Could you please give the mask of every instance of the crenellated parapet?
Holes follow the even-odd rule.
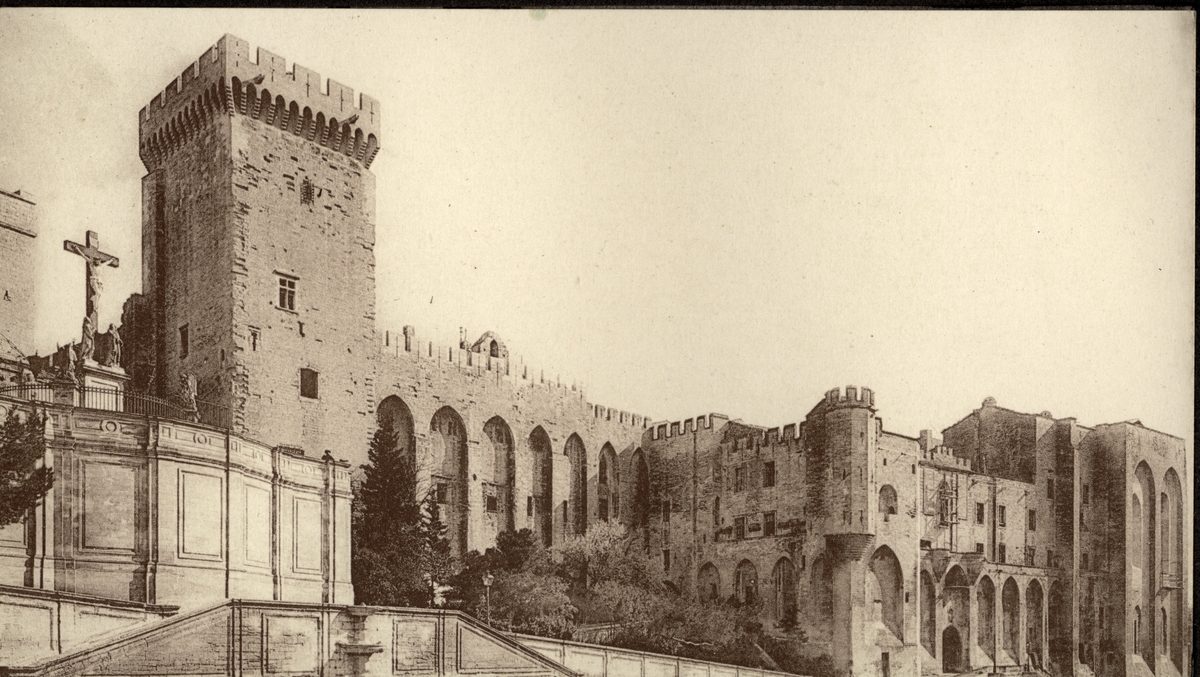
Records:
[[[262,48],[257,48],[256,59],[251,60],[248,42],[226,34],[197,61],[190,65],[139,113],[139,146],[141,159],[148,170],[153,170],[179,146],[204,130],[216,115],[244,115],[349,156],[369,168],[380,147],[380,103],[364,93],[355,98],[353,89],[296,64],[288,71],[285,59]]]
[[[584,386],[577,382],[566,382],[548,370],[528,365],[520,355],[511,355],[501,339],[489,330],[473,343],[469,343],[463,338],[456,344],[442,344],[418,339],[413,326],[405,326],[401,332],[391,330],[381,331],[381,354],[395,358],[455,368],[465,373],[477,376],[489,375],[497,381],[503,381],[515,388],[541,388],[555,393],[564,398],[574,398],[586,405],[595,419],[612,422],[638,429],[645,429],[651,425],[650,417],[587,402]]]
[[[687,435],[703,430],[710,430],[719,429],[729,421],[729,416],[717,413],[712,413],[673,422],[666,421],[650,424],[651,440],[661,440],[683,435]]]

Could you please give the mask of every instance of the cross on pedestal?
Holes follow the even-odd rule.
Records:
[[[98,316],[97,303],[102,287],[97,268],[101,266],[119,267],[119,258],[100,251],[98,233],[89,230],[86,233],[85,246],[69,240],[64,240],[64,250],[71,252],[84,258],[86,263],[86,309],[83,324],[83,334],[79,359],[81,364],[86,360],[91,359],[94,351],[96,329],[98,325]]]

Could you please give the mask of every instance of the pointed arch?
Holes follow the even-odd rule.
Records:
[[[880,615],[879,619],[898,639],[903,640],[903,616],[904,604],[903,575],[898,558],[890,547],[884,545],[877,548],[868,562],[868,568],[872,575],[868,579],[868,602],[877,602]]]
[[[777,623],[783,622],[788,615],[796,613],[795,569],[793,563],[788,557],[781,557],[776,563],[772,571],[772,585],[771,596],[769,600],[769,609],[772,619]]]
[[[311,108],[305,105],[302,114],[301,135],[305,140],[312,141],[316,132],[316,127]]]
[[[288,121],[286,116],[287,108],[287,103],[282,95],[276,95],[272,111],[272,117],[268,123],[281,129],[285,129]]]
[[[809,589],[815,614],[811,614],[814,625],[826,631],[832,621],[833,611],[833,601],[832,566],[823,552],[812,561]]]
[[[606,442],[603,446],[599,455],[597,483],[598,489],[598,503],[597,507],[599,519],[607,521],[611,518],[619,518],[620,490],[619,470],[617,457],[614,449],[610,443]]]
[[[1162,527],[1163,537],[1161,562],[1162,576],[1167,590],[1164,601],[1165,618],[1160,629],[1165,638],[1170,659],[1178,671],[1183,670],[1185,633],[1184,614],[1184,564],[1185,558],[1183,513],[1184,501],[1180,479],[1174,468],[1169,468],[1164,476],[1163,485],[1166,509],[1160,511],[1164,523]]]
[[[540,425],[531,430],[528,443],[532,454],[532,493],[528,501],[527,515],[532,521],[531,526],[546,547],[553,545],[553,455],[551,441],[548,434]]]
[[[955,627],[960,640],[971,636],[971,625],[972,621],[970,603],[971,582],[962,567],[954,564],[944,575],[942,585],[942,597],[945,616],[948,622]],[[957,659],[961,668],[967,665],[965,657],[967,647],[963,647]],[[943,661],[949,659],[949,648],[943,644]]]
[[[238,77],[235,76],[230,79],[230,88],[233,99],[234,109],[239,113],[244,114],[246,98],[245,93],[241,81]]]
[[[1044,609],[1044,595],[1041,583],[1037,579],[1033,579],[1029,584],[1026,591],[1026,639],[1025,650],[1026,654],[1036,661],[1035,666],[1041,663],[1044,642],[1043,631],[1045,614]]]
[[[362,154],[365,149],[362,128],[355,128],[353,142],[350,155],[357,160],[362,160]]]
[[[737,566],[735,570],[735,593],[737,601],[741,604],[754,604],[758,599],[758,588],[757,569],[749,559],[743,559]]]
[[[513,436],[510,427],[502,417],[494,416],[484,426],[485,436],[489,439],[492,448],[489,478],[491,493],[485,491],[485,512],[496,514],[496,532],[515,530],[514,513],[515,509],[514,496],[516,466]]]
[[[1133,527],[1140,551],[1140,571],[1141,577],[1140,596],[1134,596],[1133,603],[1143,610],[1138,636],[1135,642],[1143,659],[1152,672],[1156,670],[1157,663],[1155,658],[1156,618],[1153,612],[1154,606],[1153,591],[1157,590],[1158,572],[1157,525],[1158,497],[1154,475],[1147,463],[1143,459],[1135,469],[1135,490],[1140,493],[1142,514],[1140,522]],[[1135,569],[1134,576],[1140,572]]]
[[[721,583],[720,574],[716,566],[711,562],[707,562],[700,569],[697,578],[697,594],[700,601],[705,602],[720,602],[721,598]]]
[[[631,459],[633,474],[632,508],[629,523],[631,527],[641,530],[644,549],[649,549],[650,498],[650,487],[649,468],[642,448],[637,448]]]
[[[273,98],[271,93],[268,89],[264,88],[260,92],[259,104],[256,108],[255,112],[254,119],[259,120],[264,120],[272,114],[273,102]]]
[[[397,453],[416,468],[417,461],[416,456],[415,431],[411,411],[399,396],[393,395],[382,400],[376,410],[377,423],[382,426],[386,422],[396,434],[396,445]]]
[[[1020,662],[1021,658],[1018,654],[1020,622],[1020,596],[1019,587],[1015,579],[1010,576],[1005,580],[1001,592],[1001,628],[1002,648],[1008,654],[1010,661]]]
[[[572,534],[579,535],[584,534],[587,528],[588,508],[588,466],[586,449],[579,434],[573,433],[568,439],[564,447],[564,453],[569,461],[571,474],[569,504],[570,526]]]
[[[962,635],[953,624],[946,626],[942,634],[942,673],[959,673],[964,672],[966,668],[964,664]]]
[[[936,607],[937,595],[933,577],[928,570],[922,568],[920,574],[920,637],[922,646],[933,656],[937,656],[936,645]]]
[[[435,413],[430,422],[431,442],[436,497],[442,522],[446,525],[454,556],[460,557],[466,554],[468,542],[469,500],[468,489],[468,447],[465,423],[456,410],[449,406],[444,406]]]
[[[297,102],[292,101],[288,107],[287,130],[294,135],[300,135],[302,122],[299,106]]]
[[[1048,625],[1050,661],[1058,666],[1069,666],[1071,662],[1072,640],[1072,612],[1069,601],[1064,591],[1064,586],[1061,581],[1056,580],[1050,583],[1048,602]],[[1135,638],[1134,651],[1137,652]]]
[[[978,611],[977,616],[978,628],[977,633],[979,646],[990,661],[996,661],[995,646],[995,620],[996,616],[995,595],[995,585],[987,575],[982,575],[976,586]]]

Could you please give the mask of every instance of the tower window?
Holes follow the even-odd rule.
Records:
[[[1088,505],[1090,496],[1089,485],[1085,483],[1082,486],[1081,501],[1083,505]]]
[[[745,466],[740,466],[735,468],[734,477],[734,491],[738,492],[742,491],[744,486]]]
[[[435,494],[435,500],[437,504],[449,504],[449,487],[448,483],[441,482],[436,485]]]
[[[494,513],[498,512],[498,498],[494,495],[487,495],[485,498],[485,510],[489,513]]]
[[[293,277],[278,275],[279,287],[278,307],[286,310],[295,311],[295,300],[297,279]]]
[[[984,554],[984,544],[982,543],[978,543],[978,541],[975,545],[975,552],[978,554]]]
[[[1000,563],[1006,563],[1006,544],[999,544],[999,551],[998,558]]]
[[[776,512],[766,512],[763,516],[763,536],[774,536],[776,532]]]
[[[533,516],[534,510],[534,497],[531,495],[527,497],[527,516]]]
[[[261,338],[261,334],[258,328],[251,327],[249,330],[250,336],[251,350],[257,352]]]
[[[302,181],[301,188],[301,200],[302,204],[312,204],[314,200],[314,188],[312,183],[307,177]]]
[[[1047,478],[1047,499],[1054,499],[1054,478]]]
[[[985,515],[985,504],[983,503],[977,502],[975,508],[975,523],[981,525],[984,523]]]
[[[997,515],[998,525],[1002,527],[1006,526],[1006,507],[1003,505],[999,505]]]
[[[1029,531],[1036,531],[1037,523],[1037,517],[1036,510],[1029,510],[1028,521],[1027,527]]]
[[[670,549],[663,549],[662,553],[663,555],[663,564],[664,572],[669,572],[671,562],[670,553]]]
[[[179,327],[179,341],[180,339],[179,355],[180,359],[184,359],[188,357],[190,344],[189,337],[189,327],[187,323]]]
[[[300,393],[302,397],[313,399],[318,399],[318,372],[310,369],[302,368],[300,371]]]
[[[734,521],[735,540],[743,540],[745,537],[745,517],[737,517]]]
[[[763,487],[771,487],[775,486],[775,461],[772,461],[764,463],[763,476]]]

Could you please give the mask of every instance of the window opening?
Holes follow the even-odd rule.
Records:
[[[282,309],[293,311],[295,310],[296,278],[286,277],[282,275],[278,277],[279,286],[278,291],[279,295],[278,300],[278,307]]]
[[[180,343],[179,352],[180,359],[186,359],[189,354],[189,327],[187,323],[179,327],[179,339]]]
[[[313,399],[318,399],[318,372],[303,367],[300,371],[300,393],[302,397]]]

